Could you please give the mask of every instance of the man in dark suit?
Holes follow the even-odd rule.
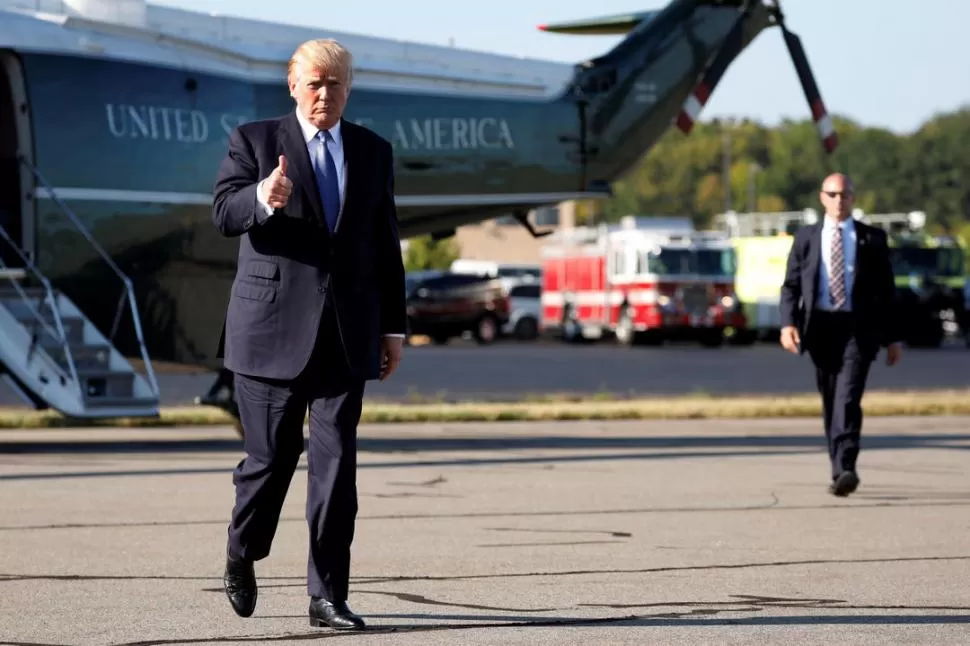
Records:
[[[855,491],[860,482],[856,469],[863,415],[861,403],[870,367],[881,346],[887,348],[887,365],[895,365],[902,356],[897,329],[898,318],[894,310],[895,286],[885,231],[855,220],[851,217],[854,192],[852,182],[844,174],[832,174],[824,180],[819,197],[826,213],[820,223],[800,229],[795,235],[780,296],[782,346],[793,354],[808,352],[816,369],[816,379],[823,405],[823,418],[832,471],[829,492],[837,496],[846,496]]]
[[[309,409],[307,520],[309,527],[308,591],[310,625],[360,629],[365,624],[347,605],[351,546],[357,510],[356,477],[356,432],[366,380],[391,376],[400,361],[406,324],[404,272],[395,210],[392,150],[387,140],[342,118],[352,79],[352,56],[335,40],[312,40],[298,47],[289,63],[288,83],[297,109],[284,117],[244,124],[230,133],[228,152],[219,169],[214,192],[213,221],[223,236],[240,237],[237,274],[232,287],[225,324],[225,368],[233,372],[246,455],[234,471],[235,503],[228,532],[225,590],[235,613],[245,617],[253,614],[258,594],[253,563],[268,556],[287,490],[304,447],[303,424]]]

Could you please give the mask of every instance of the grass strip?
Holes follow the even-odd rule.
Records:
[[[579,420],[740,419],[818,417],[821,411],[820,399],[816,392],[796,395],[774,396],[763,395],[731,396],[692,395],[615,400],[594,397],[588,400],[554,399],[507,402],[419,403],[383,403],[365,402],[361,423],[404,423]],[[0,428],[40,428],[101,426],[144,427],[230,425],[236,420],[221,408],[201,406],[165,407],[156,418],[70,419],[55,412],[11,409],[0,411]],[[917,416],[970,415],[970,390],[936,390],[932,391],[870,391],[862,401],[866,416]]]

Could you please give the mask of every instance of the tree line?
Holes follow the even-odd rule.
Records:
[[[831,156],[825,153],[812,120],[785,120],[772,128],[750,120],[713,120],[696,123],[689,137],[672,126],[625,177],[613,184],[614,197],[604,201],[579,203],[577,210],[578,221],[614,222],[625,215],[690,215],[698,227],[707,226],[714,215],[730,208],[739,211],[798,211],[808,208],[820,209],[817,196],[822,179],[831,172],[845,172],[852,178],[856,189],[856,206],[870,213],[925,211],[929,232],[960,235],[970,245],[970,106],[956,111],[936,115],[910,134],[897,134],[885,129],[865,126],[843,117],[833,118],[840,145]],[[433,245],[428,237],[413,239],[406,262],[409,270],[444,266],[461,253],[450,239]]]
[[[706,225],[712,216],[729,208],[739,211],[797,211],[812,207],[820,208],[817,197],[821,181],[829,172],[846,172],[853,180],[857,191],[856,206],[871,213],[925,211],[928,224],[934,231],[956,233],[970,224],[970,107],[936,115],[912,133],[902,135],[880,128],[865,126],[844,118],[833,118],[840,145],[831,156],[825,153],[812,120],[787,120],[772,128],[747,120],[715,120],[698,123],[688,137],[671,127],[627,176],[614,184],[614,198],[598,204],[583,204],[583,214],[601,221],[615,221],[625,214],[691,215],[699,226]]]

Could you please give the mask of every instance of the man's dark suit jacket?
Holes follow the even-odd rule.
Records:
[[[371,131],[348,121],[341,121],[346,183],[345,199],[333,233],[328,230],[306,144],[295,112],[283,117],[244,124],[231,131],[227,156],[220,165],[214,190],[213,221],[223,236],[240,238],[236,276],[232,286],[224,330],[224,367],[243,375],[274,379],[293,379],[303,371],[314,349],[326,300],[335,307],[340,338],[351,370],[362,379],[378,379],[380,366],[380,342],[382,334],[405,334],[406,327],[404,273],[393,194],[394,188],[392,148],[388,142]],[[294,185],[287,206],[268,217],[257,201],[256,186],[277,167],[280,154],[287,159],[287,175]]]
[[[852,319],[858,343],[874,352],[879,348],[898,341],[898,318],[894,307],[895,287],[886,234],[883,230],[855,221],[856,247],[854,278],[852,290]],[[801,340],[802,352],[812,344],[810,322],[818,294],[818,284],[822,262],[821,238],[823,222],[802,228],[796,232],[788,259],[786,274],[781,290],[780,301],[781,326],[796,326]]]

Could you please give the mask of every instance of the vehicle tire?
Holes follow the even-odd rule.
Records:
[[[561,327],[561,337],[563,342],[571,344],[583,341],[582,331],[580,326],[573,316],[573,310],[571,305],[567,305],[563,311]]]
[[[737,330],[730,338],[730,344],[736,346],[748,346],[752,345],[756,342],[758,335],[756,331],[745,329]]]
[[[666,339],[662,330],[663,329],[652,329],[640,333],[638,343],[646,346],[657,347],[661,346],[665,343]]]
[[[520,319],[516,324],[514,330],[514,334],[517,339],[525,341],[534,340],[538,337],[538,324],[535,318],[528,316]]]
[[[628,346],[635,345],[637,335],[633,325],[633,320],[629,308],[625,306],[620,312],[617,321],[616,327],[614,332],[614,336],[618,344]]]
[[[435,345],[443,345],[448,343],[450,339],[449,335],[437,334],[430,337],[432,341]]]
[[[704,347],[711,348],[720,347],[724,344],[725,338],[722,330],[718,329],[714,329],[712,330],[706,330],[701,333],[700,344]]]
[[[914,348],[938,348],[942,346],[945,334],[941,321],[937,321],[920,325],[913,325],[908,334],[906,340],[907,345]]]
[[[484,345],[491,344],[497,339],[499,330],[498,323],[495,317],[490,314],[484,314],[478,321],[473,332],[473,336],[478,343]]]

